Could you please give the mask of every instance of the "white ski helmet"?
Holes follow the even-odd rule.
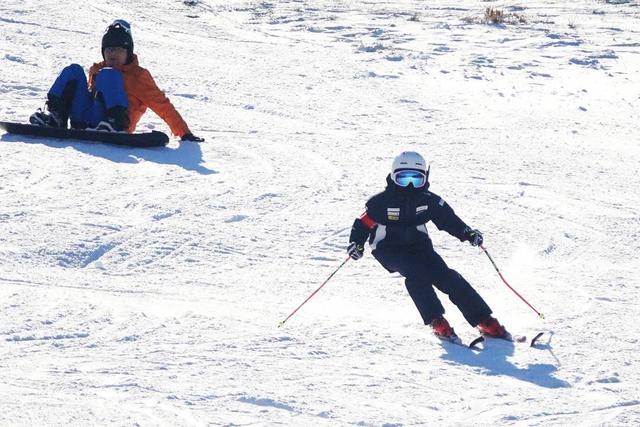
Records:
[[[401,169],[407,169],[418,170],[425,173],[427,169],[425,160],[419,153],[411,151],[405,151],[400,154],[394,158],[392,165],[392,174]]]
[[[409,151],[405,151],[395,157],[392,164],[391,175],[392,180],[397,184],[396,173],[403,170],[415,170],[421,172],[428,180],[428,172],[425,159],[417,152]],[[426,185],[426,178],[425,183]]]

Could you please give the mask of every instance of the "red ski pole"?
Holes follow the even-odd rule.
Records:
[[[348,256],[331,274],[308,298],[301,304],[285,319],[279,323],[278,327],[282,327],[286,321],[290,318],[306,303],[335,275],[349,260],[351,256]]]
[[[502,274],[494,261],[484,246],[480,244],[480,247],[487,256],[493,265],[498,274],[506,286],[512,291],[536,313],[540,318],[544,319],[544,315],[537,310],[527,301],[512,287],[511,287]]]

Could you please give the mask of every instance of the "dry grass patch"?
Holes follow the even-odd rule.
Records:
[[[524,15],[516,13],[506,13],[502,10],[495,8],[491,7],[487,7],[482,18],[478,18],[472,17],[464,18],[464,21],[468,23],[477,23],[498,25],[503,24],[523,24],[527,22],[527,21]]]
[[[485,23],[488,23],[499,24],[504,22],[504,12],[501,10],[490,7],[487,7],[485,11],[484,20]]]

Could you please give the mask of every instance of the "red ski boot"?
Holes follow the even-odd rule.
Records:
[[[496,319],[491,316],[489,316],[477,325],[478,329],[483,333],[481,334],[497,338],[503,338],[507,337],[507,332],[503,325],[500,324],[497,319]]]
[[[443,317],[439,317],[432,320],[431,325],[433,331],[435,335],[441,338],[449,338],[456,337],[454,330],[450,325],[447,320]]]

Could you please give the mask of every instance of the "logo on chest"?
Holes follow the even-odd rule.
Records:
[[[400,212],[400,208],[387,208],[387,216],[388,220],[395,221],[399,220]]]
[[[423,205],[425,206],[417,206],[416,209],[416,214],[420,214],[419,213],[427,210],[428,209],[428,205]]]

